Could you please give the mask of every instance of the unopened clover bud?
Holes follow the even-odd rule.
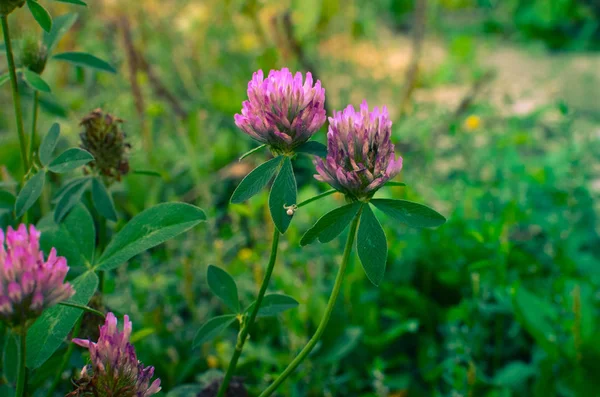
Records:
[[[25,4],[25,0],[0,0],[0,16],[6,16],[13,12],[17,7],[21,7]]]
[[[21,62],[22,66],[38,74],[42,74],[45,68],[48,54],[47,47],[39,40],[33,37],[29,36],[22,41],[21,52]]]
[[[129,165],[128,154],[131,146],[126,140],[126,134],[122,131],[121,127],[123,120],[108,113],[103,112],[101,109],[96,109],[82,119],[80,124],[85,130],[80,133],[81,143],[81,147],[89,152],[94,156],[94,160],[87,165],[89,171],[102,175],[108,183],[121,180],[122,176],[126,175],[129,171]]]

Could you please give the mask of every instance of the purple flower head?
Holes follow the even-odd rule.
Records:
[[[315,179],[326,182],[339,191],[354,199],[369,198],[384,184],[399,173],[402,167],[402,157],[395,157],[394,146],[391,142],[391,123],[386,106],[380,110],[376,107],[370,113],[366,100],[362,102],[359,113],[350,104],[343,112],[334,112],[334,117],[329,119],[330,123],[328,133],[328,154],[325,160],[317,159],[315,163],[318,174]]]
[[[73,339],[74,343],[88,349],[90,354],[91,364],[83,369],[81,373],[81,378],[78,382],[79,388],[75,395],[87,395],[113,397],[146,397],[156,394],[161,390],[159,378],[150,383],[154,373],[154,367],[145,367],[137,358],[134,347],[130,342],[130,338],[132,331],[132,324],[127,315],[124,316],[124,324],[122,332],[117,327],[117,320],[113,313],[108,313],[104,325],[100,327],[100,336],[96,343],[87,340]]]
[[[0,228],[0,320],[5,322],[14,327],[21,326],[26,326],[40,315],[45,309],[69,298],[73,295],[74,291],[70,284],[63,281],[69,269],[65,258],[57,256],[56,250],[52,248],[46,261],[40,249],[40,234],[32,224],[28,230],[25,224],[21,224],[16,231],[9,227],[5,233]]]
[[[325,91],[318,80],[314,86],[311,73],[307,71],[304,83],[302,73],[298,72],[294,76],[286,67],[281,70],[271,70],[265,80],[262,70],[255,72],[252,79],[248,84],[248,100],[243,102],[242,112],[234,117],[236,125],[246,133],[261,143],[269,145],[272,150],[278,153],[288,153],[311,138],[313,134],[319,130],[326,120],[326,114],[324,106],[325,96]]]

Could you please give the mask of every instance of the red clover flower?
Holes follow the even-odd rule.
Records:
[[[0,319],[13,327],[26,326],[32,321],[39,317],[44,310],[62,301],[69,299],[74,293],[72,286],[64,281],[66,275],[69,269],[65,258],[57,256],[56,250],[52,248],[46,260],[40,249],[40,232],[31,224],[28,230],[25,224],[21,224],[16,231],[9,227],[5,233],[0,228]]]
[[[376,106],[370,113],[367,102],[363,100],[358,113],[351,104],[341,112],[334,112],[334,117],[329,119],[330,123],[328,133],[328,154],[325,160],[317,158],[315,164],[318,173],[315,178],[328,184],[353,199],[369,199],[384,184],[399,173],[402,167],[402,157],[395,157],[394,146],[391,142],[391,129],[392,123],[385,105],[380,111]]]
[[[235,122],[238,127],[257,141],[267,145],[276,153],[291,153],[295,148],[309,140],[313,134],[319,130],[326,121],[326,112],[324,107],[325,97],[325,92],[319,80],[314,85],[311,73],[307,71],[304,83],[302,73],[297,72],[294,77],[286,67],[281,70],[271,70],[266,80],[262,70],[255,72],[252,79],[248,84],[248,100],[243,102],[243,108],[241,114],[235,114]]]
[[[100,335],[97,343],[80,339],[72,339],[75,344],[89,349],[91,364],[82,369],[81,378],[77,381],[78,390],[70,394],[74,396],[119,397],[146,397],[156,394],[161,390],[159,378],[150,383],[154,373],[154,367],[145,367],[137,358],[134,347],[130,342],[130,338],[132,331],[132,324],[127,315],[124,316],[124,324],[122,332],[117,327],[117,319],[113,313],[108,313],[104,325],[100,327]]]

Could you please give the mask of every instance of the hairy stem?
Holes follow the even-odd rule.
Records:
[[[64,302],[59,302],[59,305],[80,309],[86,312],[88,312],[96,315],[100,317],[105,318],[105,314],[98,310],[92,308],[88,306],[79,304],[73,302],[63,301]]]
[[[29,164],[33,164],[34,162],[33,156],[36,137],[38,117],[39,95],[38,91],[36,89],[33,94],[34,95],[33,99],[32,114],[32,125],[30,133],[28,154]]]
[[[218,392],[217,397],[225,397],[229,384],[234,373],[239,359],[241,355],[247,337],[253,326],[263,300],[265,294],[275,265],[279,241],[280,234],[276,227],[274,228],[271,251],[269,261],[263,281],[259,291],[259,293],[250,315],[244,323],[243,321],[238,337],[234,353],[231,359],[223,381]]]
[[[287,367],[282,373],[259,397],[267,397],[274,393],[277,389],[293,372],[311,352],[320,339],[327,326],[333,310],[341,288],[346,268],[348,264],[354,241],[361,213],[360,211],[353,220],[344,250],[342,261],[336,277],[333,289],[331,294],[324,314],[316,331],[307,344],[293,361]]]
[[[21,154],[24,170],[24,175],[28,174],[29,166],[27,152],[26,138],[24,130],[23,118],[22,113],[20,97],[18,89],[18,84],[14,59],[11,41],[7,16],[5,15],[0,17],[2,26],[6,51],[6,55],[8,63],[8,70],[10,78],[15,113],[15,117],[19,139]]]
[[[19,369],[17,379],[17,387],[15,397],[22,397],[25,395],[26,383],[26,351],[27,353],[26,344],[26,336],[27,332],[25,329],[20,336],[20,358]]]
[[[297,208],[303,207],[304,206],[312,202],[316,201],[320,199],[328,196],[337,192],[337,190],[335,189],[331,189],[327,191],[326,191],[306,200],[298,204],[297,203]]]

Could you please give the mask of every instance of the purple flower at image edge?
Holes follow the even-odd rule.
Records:
[[[109,388],[123,397],[146,397],[157,393],[161,390],[159,378],[150,383],[154,373],[154,366],[145,367],[137,358],[134,347],[130,342],[132,330],[132,324],[127,315],[124,316],[123,330],[119,331],[116,318],[113,313],[108,313],[104,325],[100,327],[100,335],[97,343],[81,339],[73,339],[74,343],[89,350],[91,363],[82,370],[81,377],[78,383],[84,387],[97,387]]]
[[[358,112],[351,104],[341,112],[334,112],[334,117],[329,118],[330,123],[327,136],[328,140],[328,156],[324,159],[315,159],[316,172],[315,179],[328,183],[334,188],[354,199],[370,198],[375,192],[389,180],[395,177],[402,170],[402,158],[395,155],[395,148],[391,141],[391,129],[392,123],[385,105],[381,110],[376,106],[370,113],[367,102],[363,101]]]
[[[29,322],[36,319],[46,309],[71,297],[74,293],[72,286],[64,280],[69,269],[65,258],[57,256],[56,249],[52,248],[46,260],[40,249],[40,239],[41,233],[31,224],[28,229],[25,224],[21,224],[16,231],[9,226],[5,234],[0,228],[0,319],[12,326],[27,326]]]
[[[324,107],[325,97],[325,91],[318,80],[314,85],[311,73],[307,71],[304,83],[302,73],[298,72],[294,75],[285,67],[281,70],[271,70],[265,80],[262,70],[255,72],[252,79],[248,84],[248,100],[244,101],[241,114],[234,115],[235,124],[243,131],[259,142],[267,145],[275,152],[287,153],[307,141],[322,127],[326,120],[326,112]]]

